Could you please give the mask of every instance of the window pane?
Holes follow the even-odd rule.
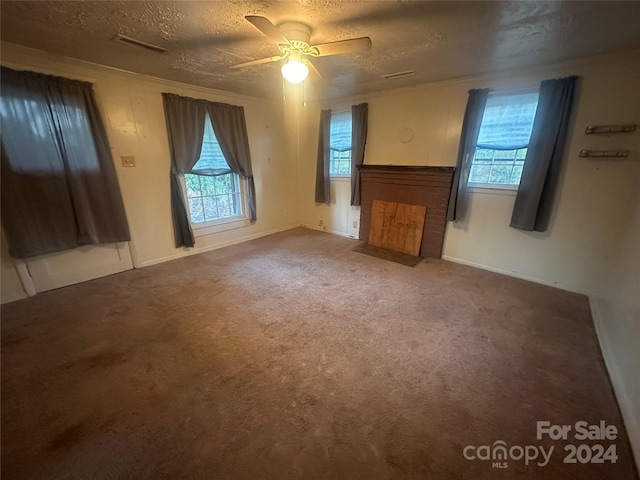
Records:
[[[242,211],[242,198],[240,194],[237,193],[233,195],[233,211],[234,215],[241,215]]]
[[[215,194],[223,194],[230,193],[234,191],[233,178],[236,174],[229,174],[225,175],[216,177],[216,185]]]
[[[331,151],[330,162],[330,174],[335,175],[350,175],[351,171],[351,149],[343,152]]]
[[[215,177],[205,176],[200,176],[201,183],[201,187],[202,195],[211,195],[215,194],[214,181],[215,183]]]
[[[515,185],[519,185],[523,169],[523,166],[514,166],[511,177],[510,183]]]
[[[186,187],[188,197],[194,197],[200,195],[200,187],[199,176],[188,174],[184,175]]]
[[[502,165],[494,164],[491,170],[490,178],[489,179],[489,183],[506,184],[510,184],[511,173],[513,169],[513,165]]]
[[[527,152],[528,148],[524,148],[517,150],[516,159],[520,160],[524,160],[526,157]]]
[[[511,150],[476,149],[476,154],[474,157],[469,182],[474,183],[483,183],[506,184],[518,185],[524,163],[524,159],[517,159],[526,155],[526,147],[525,149]],[[484,159],[478,159],[478,152],[483,152],[479,155],[486,158]],[[490,155],[494,157],[491,160],[485,159]]]
[[[490,171],[491,171],[491,165],[472,165],[470,173],[469,182],[476,183],[488,183]]]
[[[202,199],[198,197],[199,198],[189,198],[189,207],[191,219],[192,223],[197,223],[204,222],[205,220],[204,212],[202,203]]]
[[[221,195],[218,199],[218,205],[220,212],[221,217],[229,217],[234,215],[234,208],[233,195],[226,194],[228,195]]]
[[[216,197],[212,196],[202,197],[203,204],[205,220],[208,221],[219,219],[218,215]]]
[[[239,176],[234,173],[214,177],[202,175],[185,175],[185,183],[197,186],[199,189],[187,187],[189,194],[189,206],[192,223],[199,223],[243,215],[242,191]]]
[[[496,150],[495,153],[494,157],[494,161],[499,160],[506,160],[513,161],[517,151],[517,150]]]
[[[486,163],[491,161],[493,157],[494,151],[493,149],[489,149],[477,148],[474,157],[474,163]]]

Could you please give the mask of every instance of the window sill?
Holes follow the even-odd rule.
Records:
[[[199,224],[191,224],[194,236],[196,238],[244,227],[249,226],[251,222],[248,218],[243,216],[244,217],[233,217],[225,219],[209,222],[203,225]]]
[[[330,181],[350,181],[351,179],[351,175],[331,175],[330,177]]]
[[[467,189],[471,194],[485,194],[500,195],[515,196],[518,190],[518,186],[514,185],[497,185],[477,184],[473,185],[469,183]]]

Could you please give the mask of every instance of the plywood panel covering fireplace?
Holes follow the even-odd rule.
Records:
[[[419,254],[423,257],[441,258],[446,224],[446,216],[454,169],[453,167],[424,167],[402,166],[362,165],[360,169],[361,179],[361,209],[359,239],[369,243],[372,213],[372,205],[375,200],[427,207]]]
[[[404,253],[415,256],[419,255],[424,226],[426,207],[378,200],[372,200],[372,206],[370,228],[368,243],[372,245]]]

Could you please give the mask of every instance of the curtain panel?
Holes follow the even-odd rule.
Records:
[[[572,76],[567,78],[546,80],[541,83],[537,108],[529,145],[511,219],[510,226],[521,230],[545,232],[549,224],[556,187],[559,179],[564,149],[569,130],[574,94],[578,77]]]
[[[368,119],[368,103],[351,106],[352,114],[351,165],[351,206],[360,206],[361,201],[360,180],[360,171],[358,167],[363,164],[367,137]]]
[[[205,123],[208,114],[211,120],[216,137],[230,170],[248,180],[248,191],[249,217],[252,223],[256,221],[256,197],[244,111],[243,107],[190,98],[168,93],[162,93],[171,155],[171,168],[170,177],[172,214],[176,248],[181,247],[194,247],[195,241],[179,176],[191,172],[199,159],[203,144]]]
[[[467,194],[467,185],[473,158],[475,151],[484,112],[489,92],[489,89],[476,89],[470,90],[462,127],[461,136],[456,167],[454,174],[448,207],[447,218],[448,221],[457,221],[462,220],[466,212]]]
[[[330,174],[329,170],[330,156],[330,137],[331,115],[331,110],[322,110],[320,118],[318,148],[316,168],[315,202],[329,204],[330,202]]]
[[[1,182],[2,222],[11,253],[14,257],[23,258],[71,249],[83,245],[129,241],[130,235],[114,164],[104,128],[91,83],[1,67],[2,96],[0,102],[0,119],[2,123],[1,154]]]
[[[171,157],[170,185],[171,191],[171,203],[175,243],[176,247],[192,247],[196,245],[179,176],[190,172],[198,160],[201,152],[204,135],[204,128],[207,114],[208,102],[168,93],[162,93]]]
[[[208,110],[212,123],[214,132],[229,168],[235,173],[248,180],[248,205],[250,221],[254,223],[257,219],[256,196],[246,124],[243,106],[236,106],[219,103],[209,103]]]

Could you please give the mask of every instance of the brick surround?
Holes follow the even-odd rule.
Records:
[[[446,224],[446,215],[454,171],[454,167],[362,165],[360,169],[361,179],[361,206],[359,240],[368,241],[372,200],[379,200],[416,205],[426,206],[427,210],[423,235],[420,250],[420,256],[424,257],[441,258]]]

